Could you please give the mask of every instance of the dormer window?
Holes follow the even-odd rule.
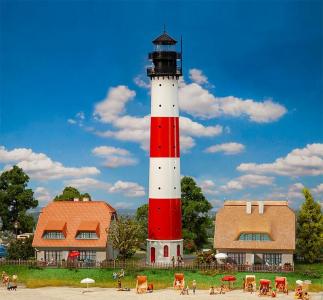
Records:
[[[97,233],[94,231],[79,231],[76,236],[76,239],[87,239],[89,240],[94,239],[98,239]]]
[[[270,241],[272,240],[269,235],[270,234],[264,233],[241,233],[238,238],[239,241]]]
[[[43,239],[45,239],[60,240],[65,239],[65,237],[62,231],[45,231],[43,235]]]

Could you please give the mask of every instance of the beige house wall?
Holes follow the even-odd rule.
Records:
[[[106,260],[107,256],[107,252],[105,251],[97,251],[96,254],[96,261],[100,262]]]
[[[246,263],[251,264],[255,263],[254,262],[254,255],[251,253],[246,253]]]
[[[36,254],[36,259],[39,261],[41,261],[45,259],[44,256],[44,251],[37,251]]]
[[[255,263],[254,262],[254,255],[256,254],[261,258],[262,258],[264,253],[277,253],[282,254],[282,265],[286,264],[284,263],[294,264],[293,257],[293,252],[289,252],[278,250],[275,251],[271,250],[267,250],[259,251],[252,253],[251,254],[250,250],[240,249],[217,249],[217,253],[245,253],[246,255],[246,263],[251,264]]]
[[[107,259],[108,249],[104,250],[103,249],[99,251],[96,249],[87,249],[90,250],[96,251],[96,261],[100,261],[99,262],[104,260]],[[61,253],[61,259],[63,260],[67,260],[69,251],[67,250],[54,248],[50,249],[46,249],[46,251],[60,251]],[[36,259],[39,261],[44,261],[45,259],[45,250],[41,250],[37,250],[39,251],[36,251]]]
[[[286,263],[293,264],[293,254],[282,254],[282,264],[284,265]]]

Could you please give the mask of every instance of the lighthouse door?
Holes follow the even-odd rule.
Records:
[[[155,247],[151,247],[150,255],[150,259],[151,263],[155,263]]]

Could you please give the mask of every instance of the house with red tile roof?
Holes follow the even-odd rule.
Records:
[[[78,201],[78,198],[73,201],[54,201],[48,204],[41,212],[38,221],[32,245],[36,250],[37,256],[37,260],[48,261],[59,261],[66,260],[76,255],[80,260],[89,261],[102,261],[108,259],[113,259],[116,253],[112,248],[108,240],[108,233],[111,222],[116,219],[116,210],[107,203],[103,201]]]

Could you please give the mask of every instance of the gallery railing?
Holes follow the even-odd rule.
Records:
[[[101,262],[97,261],[80,261],[76,260],[66,261],[47,261],[25,260],[0,260],[0,266],[7,265],[17,265],[38,268],[95,268],[118,269],[132,269],[136,270],[143,269],[168,269],[191,270],[212,270],[220,272],[218,273],[243,272],[277,272],[281,273],[286,272],[294,272],[294,266],[290,264],[280,265],[271,265],[265,264],[248,265],[226,264],[220,264],[210,263],[212,264],[191,262],[183,263],[159,263],[147,264],[142,261],[129,260],[125,261],[105,261]]]

